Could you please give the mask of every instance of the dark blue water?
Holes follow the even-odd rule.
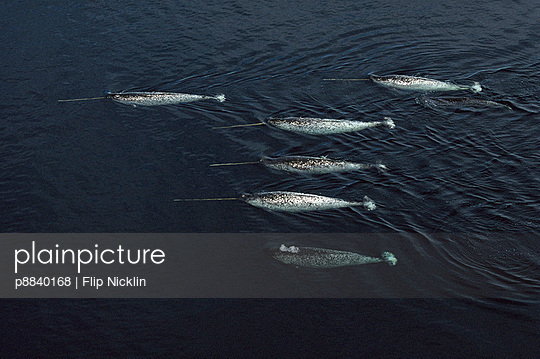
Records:
[[[377,293],[394,293],[396,285],[423,293],[423,282],[436,283],[453,299],[312,301],[226,301],[222,300],[134,301],[29,301],[1,303],[6,322],[1,345],[8,354],[39,348],[46,354],[96,355],[101,349],[110,356],[223,354],[238,356],[242,351],[277,356],[391,356],[538,356],[540,234],[540,157],[539,96],[540,86],[540,5],[533,0],[436,3],[356,2],[204,2],[151,1],[126,3],[99,1],[74,3],[15,1],[2,3],[0,110],[0,227],[3,232],[288,232],[403,233],[407,239],[397,243],[374,244],[373,250],[391,250],[400,261],[391,285],[366,267],[318,276],[281,266],[276,273],[288,278],[287,285],[320,286],[321,297],[333,297],[354,278],[366,278]],[[426,108],[415,101],[419,93],[392,91],[367,81],[335,82],[324,78],[365,78],[369,73],[418,75],[465,84],[479,81],[485,90],[476,95],[464,92],[456,94],[506,102],[514,109]],[[229,197],[262,190],[292,190],[355,200],[367,195],[379,205],[376,211],[348,209],[306,214],[278,214],[237,202],[174,203],[174,198]],[[321,155],[368,163],[383,162],[390,170],[318,176],[287,175],[258,166],[208,167],[211,163],[246,161],[281,155]],[[227,129],[213,127],[259,122],[270,116],[300,116],[378,120],[387,115],[395,120],[396,129],[373,128],[356,133],[326,136],[299,135],[263,126]],[[228,96],[224,104],[212,101],[173,106],[136,108],[104,100],[58,104],[58,99],[100,96],[107,91],[167,91]],[[352,243],[316,243],[322,246],[361,252],[368,250]],[[466,288],[489,288],[485,298],[471,297]]]

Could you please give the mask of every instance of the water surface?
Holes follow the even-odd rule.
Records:
[[[425,285],[402,273],[454,290],[445,293],[467,301],[387,304],[402,315],[401,326],[414,316],[419,324],[411,331],[418,336],[430,335],[432,328],[460,339],[464,331],[470,334],[465,352],[471,354],[488,343],[508,342],[508,352],[531,356],[530,347],[510,344],[531,337],[530,324],[538,323],[540,176],[538,105],[540,85],[539,32],[540,5],[533,1],[493,1],[438,3],[352,2],[222,2],[202,3],[151,1],[124,4],[102,1],[76,3],[16,1],[2,4],[0,42],[3,52],[0,114],[1,193],[0,226],[4,232],[245,232],[308,233],[332,232],[410,235],[407,240],[367,248],[360,243],[302,243],[365,253],[379,249],[392,251],[399,260],[392,285],[374,276],[372,290],[393,293],[396,285],[422,292]],[[457,95],[509,102],[514,109],[494,108],[477,111],[425,108],[414,101],[420,94],[386,89],[368,81],[334,82],[324,78],[365,78],[369,73],[417,75],[469,85],[478,80],[485,90],[478,94],[462,92]],[[348,209],[306,214],[286,214],[264,211],[241,202],[175,203],[173,198],[226,197],[263,190],[290,190],[357,200],[367,195],[379,205],[376,211]],[[293,175],[272,171],[261,166],[209,167],[211,163],[246,161],[281,155],[325,156],[367,163],[382,162],[390,169],[385,173],[367,171],[335,175]],[[393,117],[396,129],[374,128],[355,133],[326,136],[299,135],[264,126],[217,130],[212,127],[259,122],[270,116],[302,116],[370,120]],[[162,107],[132,107],[105,100],[58,104],[57,99],[101,96],[107,91],[169,91],[211,95],[226,93],[226,103],[204,102]],[[341,292],[335,281],[349,286],[357,276],[371,278],[377,267],[364,267],[318,275],[277,265],[274,272],[285,277],[287,285],[319,286],[322,297]],[[338,318],[334,338],[352,332],[342,329],[359,319],[356,302],[340,302],[320,320],[320,302],[309,302],[306,316],[322,327]],[[126,306],[139,316],[167,316],[173,308],[156,310],[163,304],[154,302],[147,314],[137,302],[88,304],[96,315],[85,323],[100,336],[123,336],[119,325],[115,334],[95,324],[111,316],[106,306]],[[173,309],[198,318],[225,306],[231,318],[250,312],[241,305],[212,302],[195,313],[188,303]],[[494,302],[469,296],[465,286],[493,288]],[[511,341],[490,327],[513,317]],[[389,317],[380,321],[381,341],[393,336]],[[275,304],[248,303],[247,308],[276,314]],[[458,307],[473,318],[476,313],[486,321],[485,327],[462,318]],[[41,304],[31,317],[45,318],[42,311],[66,310]],[[346,354],[355,346],[336,339],[336,345]],[[453,346],[447,341],[438,343],[441,352]],[[168,345],[179,340],[171,333],[165,337]],[[370,319],[383,305],[363,313]],[[404,356],[417,354],[412,343]],[[196,345],[195,335],[188,336],[188,343]],[[265,328],[277,326],[271,319]]]

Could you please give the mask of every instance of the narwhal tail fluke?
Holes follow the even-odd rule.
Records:
[[[218,102],[224,102],[226,99],[224,94],[219,94],[214,97]]]
[[[396,265],[397,261],[397,258],[392,253],[388,252],[383,252],[381,256],[383,260],[391,266],[392,266]]]
[[[383,122],[385,126],[386,126],[390,129],[391,129],[395,128],[395,124],[393,120],[389,117],[384,117],[384,122]]]
[[[361,202],[355,202],[354,205],[361,206],[363,206],[366,210],[371,211],[376,209],[376,205],[374,201],[367,196],[364,196],[363,201]]]
[[[470,85],[470,90],[473,92],[477,93],[482,91],[482,88],[480,83],[478,82],[474,82],[474,83],[471,87]]]
[[[388,168],[386,165],[382,164],[382,161],[378,160],[375,165],[373,165],[378,171],[380,173],[385,172],[389,169]]]
[[[374,210],[376,209],[376,205],[374,201],[367,196],[364,196],[363,203],[364,208],[370,211]]]
[[[460,90],[469,90],[473,92],[473,93],[477,93],[481,92],[483,88],[479,82],[474,82],[473,85],[470,86],[466,85],[458,85]]]

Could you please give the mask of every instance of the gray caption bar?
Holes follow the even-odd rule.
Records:
[[[0,296],[4,298],[322,298],[395,298],[496,297],[500,295],[498,288],[485,283],[482,273],[466,273],[467,278],[448,266],[436,253],[429,256],[415,251],[414,244],[427,240],[424,236],[408,234],[259,234],[254,233],[236,234],[106,234],[0,234]],[[440,234],[432,236],[428,241],[444,243],[459,243],[455,235]]]

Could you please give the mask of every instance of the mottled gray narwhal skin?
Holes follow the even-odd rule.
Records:
[[[416,99],[416,102],[430,108],[439,107],[469,107],[476,108],[497,107],[501,107],[509,109],[513,109],[511,107],[503,103],[498,102],[494,101],[471,97],[425,97],[421,96]]]
[[[273,169],[297,173],[311,173],[318,174],[329,173],[348,172],[362,170],[372,168],[376,168],[382,170],[386,169],[386,166],[379,164],[366,164],[332,159],[324,157],[294,156],[284,156],[286,157],[272,158],[264,158],[259,161],[265,166]]]
[[[392,266],[396,264],[397,260],[393,254],[389,252],[383,252],[380,258],[371,257],[352,252],[329,249],[310,247],[300,247],[292,246],[288,247],[282,244],[279,248],[271,250],[271,254],[275,259],[284,263],[301,267],[316,268],[331,268],[385,262]]]
[[[203,100],[211,99],[221,102],[225,101],[225,96],[221,94],[216,96],[209,96],[178,93],[162,92],[123,92],[119,93],[111,93],[107,94],[107,97],[121,103],[135,105],[146,106],[169,105],[171,104],[186,103]]]
[[[245,194],[240,198],[247,203],[256,207],[262,208],[275,211],[292,212],[316,211],[358,206],[363,206],[368,210],[373,210],[377,207],[369,197],[365,196],[362,202],[352,202],[341,199],[311,194],[295,192],[277,191],[270,191],[251,194]]]
[[[308,134],[317,135],[333,134],[359,131],[368,128],[384,125],[391,129],[395,127],[394,122],[389,118],[385,117],[384,121],[380,121],[364,122],[352,120],[325,119],[319,118],[288,117],[283,118],[271,118],[267,120],[267,123],[277,128],[289,131]]]
[[[469,90],[476,92],[480,92],[482,89],[479,83],[475,82],[473,86],[460,85],[427,78],[403,75],[390,75],[382,76],[370,75],[371,80],[376,83],[384,86],[404,90],[427,91],[446,91]]]

